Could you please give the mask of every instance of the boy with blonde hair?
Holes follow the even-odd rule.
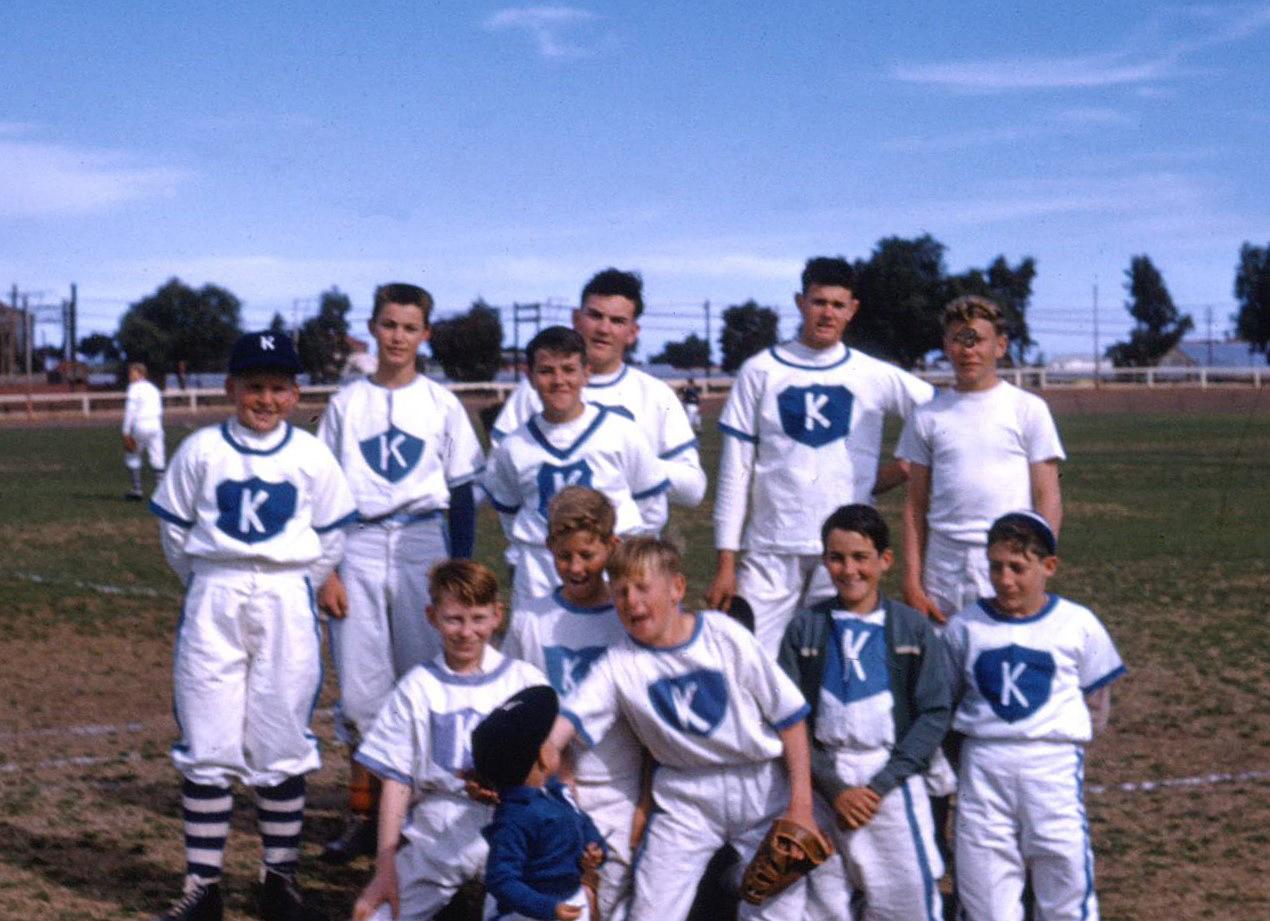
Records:
[[[614,535],[615,515],[611,502],[593,488],[570,486],[558,493],[550,505],[547,542],[562,584],[551,592],[533,599],[516,609],[502,650],[507,655],[524,659],[544,671],[561,697],[571,693],[582,683],[596,659],[625,636],[604,571],[618,542]],[[601,915],[607,921],[621,921],[626,915],[636,834],[635,818],[641,795],[642,760],[640,745],[624,720],[618,720],[593,749],[574,744],[572,771],[580,807],[594,820],[609,845],[609,857],[599,871],[598,901]]]
[[[488,849],[481,830],[492,820],[493,808],[467,797],[463,775],[472,769],[471,733],[481,719],[523,688],[546,683],[542,672],[527,663],[503,656],[489,641],[503,620],[496,578],[486,566],[468,560],[451,560],[437,565],[430,574],[428,620],[442,637],[443,653],[413,669],[399,682],[356,753],[356,760],[382,780],[375,873],[353,908],[355,921],[402,919],[425,921],[444,908],[462,883],[483,875]]]
[[[633,921],[677,921],[687,916],[699,881],[711,856],[726,842],[734,845],[745,863],[757,852],[775,818],[785,818],[806,829],[814,829],[805,701],[794,684],[763,651],[751,633],[721,612],[686,613],[680,607],[686,588],[678,551],[664,540],[638,536],[621,543],[610,558],[608,570],[625,636],[596,660],[585,679],[566,699],[549,741],[561,750],[576,736],[589,746],[604,738],[617,719],[624,718],[658,765],[651,784],[655,807],[635,869],[635,886],[629,917]],[[801,879],[760,904],[742,903],[739,918],[800,919],[805,904],[805,880]]]
[[[131,477],[131,490],[124,496],[129,501],[143,500],[142,477],[143,457],[147,459],[156,477],[156,490],[165,472],[165,441],[162,421],[163,409],[161,391],[147,379],[147,366],[136,360],[127,365],[128,386],[126,390],[124,416],[122,424],[122,437],[125,454],[125,465]]]

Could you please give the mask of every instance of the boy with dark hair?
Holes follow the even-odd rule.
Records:
[[[300,397],[295,378],[302,368],[290,337],[268,331],[243,335],[232,348],[225,387],[235,414],[222,424],[201,429],[182,442],[149,508],[159,518],[162,551],[186,586],[174,655],[174,710],[181,736],[171,755],[181,774],[187,869],[183,896],[161,917],[162,921],[219,921],[222,915],[220,880],[233,803],[230,785],[235,779],[256,789],[262,845],[260,912],[265,921],[306,921],[320,916],[305,907],[295,883],[305,799],[305,775],[320,766],[319,749],[308,725],[321,680],[321,644],[313,593],[337,564],[344,544],[343,528],[357,518],[353,497],[334,457],[315,437],[285,422]]]
[[[578,307],[572,312],[572,327],[585,339],[589,375],[583,394],[585,400],[621,414],[634,421],[656,456],[665,462],[671,487],[662,501],[693,508],[701,502],[706,488],[706,476],[701,467],[695,432],[683,407],[672,389],[663,381],[625,362],[627,351],[637,343],[640,318],[644,312],[643,281],[638,273],[609,267],[594,275],[582,288]],[[528,379],[519,384],[501,410],[491,431],[492,442],[497,443],[542,409],[542,403]]]
[[[1124,665],[1104,626],[1089,609],[1047,592],[1047,582],[1057,571],[1057,536],[1046,518],[1027,509],[1000,516],[988,531],[989,574],[996,594],[962,610],[951,619],[944,635],[952,672],[955,712],[952,729],[966,737],[961,749],[956,835],[956,873],[959,896],[966,916],[985,921],[1015,921],[1022,916],[1021,895],[1030,881],[1038,919],[1098,919],[1098,906],[1093,884],[1093,859],[1083,801],[1084,750],[1094,733],[1105,728],[1110,712],[1110,685],[1125,674]]]
[[[356,753],[357,760],[384,783],[379,814],[375,874],[356,901],[353,914],[355,921],[388,921],[389,917],[425,921],[443,909],[463,883],[482,876],[489,847],[480,832],[492,816],[492,809],[467,797],[464,776],[472,767],[471,732],[479,720],[519,690],[546,682],[541,672],[530,664],[504,656],[489,642],[503,620],[496,577],[486,566],[467,560],[449,560],[434,567],[430,575],[428,618],[441,637],[444,651],[432,660],[419,665],[400,680]]]
[[[834,594],[823,569],[816,534],[822,522],[840,501],[862,502],[904,481],[907,466],[898,461],[879,466],[884,420],[888,414],[906,418],[933,394],[931,386],[910,374],[844,345],[843,334],[860,307],[851,288],[853,271],[844,258],[813,257],[803,272],[803,290],[794,296],[803,320],[798,337],[754,355],[742,365],[719,420],[722,439],[714,519],[717,568],[706,598],[708,606],[738,614],[743,606],[751,611],[756,635],[769,655],[776,656],[785,628],[795,611]]]
[[[823,563],[837,596],[798,613],[785,632],[779,658],[780,666],[796,681],[810,705],[811,765],[820,811],[833,813],[819,820],[832,830],[842,863],[820,867],[809,879],[809,917],[826,921],[842,917],[846,904],[859,905],[863,921],[934,921],[942,917],[942,901],[936,883],[944,868],[933,838],[933,821],[921,775],[946,734],[951,714],[949,681],[940,644],[928,620],[916,611],[880,595],[880,580],[893,563],[888,526],[874,507],[855,503],[835,510],[822,526]]]
[[[472,734],[473,766],[476,778],[499,794],[492,823],[482,831],[490,844],[485,876],[489,905],[487,916],[506,921],[553,918],[563,921],[590,921],[611,916],[592,914],[587,889],[582,885],[584,873],[594,870],[605,858],[605,840],[586,813],[580,810],[556,775],[560,765],[560,752],[546,741],[560,709],[557,696],[551,687],[535,686],[520,691],[482,720]]]
[[[546,541],[548,508],[553,497],[567,485],[590,486],[605,495],[616,508],[616,534],[657,533],[665,523],[666,505],[657,498],[671,487],[665,464],[655,456],[635,424],[620,413],[584,402],[583,392],[586,382],[586,345],[577,331],[554,325],[543,330],[526,346],[530,378],[544,408],[499,442],[491,454],[483,486],[499,515],[511,546],[507,558],[514,568],[513,607],[549,591],[560,582]]]
[[[473,484],[483,470],[484,454],[463,405],[451,391],[417,373],[417,350],[429,338],[432,297],[424,288],[404,283],[378,286],[368,327],[377,344],[377,366],[370,376],[345,385],[331,398],[317,433],[340,462],[358,503],[359,524],[350,531],[343,561],[320,588],[318,604],[330,614],[331,647],[341,690],[335,729],[352,754],[398,680],[418,663],[431,660],[442,650],[439,635],[420,614],[429,603],[427,575],[433,565],[450,557],[470,557],[476,535]],[[326,845],[322,858],[338,865],[374,851],[377,783],[355,760],[350,766],[349,815],[342,833]]]

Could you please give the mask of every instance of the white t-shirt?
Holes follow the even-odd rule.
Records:
[[[442,655],[409,671],[397,684],[356,753],[356,760],[378,775],[410,786],[415,793],[427,792],[463,793],[464,785],[460,772],[472,769],[471,733],[482,719],[523,688],[547,684],[541,672],[528,663],[506,657],[491,647],[486,648],[478,674],[458,675],[448,668]]]
[[[568,485],[590,486],[605,495],[616,508],[616,534],[657,533],[666,522],[665,504],[655,500],[669,488],[664,462],[655,457],[642,433],[629,419],[603,408],[587,405],[579,418],[554,426],[539,413],[501,440],[491,453],[483,484],[486,493],[503,519],[505,531],[512,541],[545,546],[549,503],[556,493]]]
[[[955,614],[944,631],[956,704],[953,729],[977,740],[1088,742],[1092,736],[1091,718],[1084,697],[1125,675],[1125,667],[1104,626],[1089,609],[1058,596],[1051,596],[1041,611],[1030,617],[1016,620],[998,612],[991,599],[983,599]]]
[[[863,616],[836,608],[831,615],[829,641],[826,646],[824,666],[815,731],[817,740],[828,748],[861,751],[889,750],[894,744],[894,702],[890,683],[885,632],[885,612],[882,608]]]
[[[161,431],[163,411],[161,391],[152,383],[145,379],[131,382],[126,389],[124,418],[122,424],[122,432],[126,435]]]
[[[931,399],[932,386],[894,366],[840,344],[816,352],[797,340],[770,348],[748,359],[740,370],[719,421],[722,438],[720,472],[714,515],[716,548],[795,554],[820,554],[820,526],[833,509],[850,502],[869,503],[878,472],[885,415],[892,414],[907,418],[915,406]]]
[[[667,383],[624,363],[617,372],[607,375],[592,374],[583,392],[583,400],[609,409],[634,421],[658,457],[667,462],[667,473],[672,486],[666,497],[675,504],[692,507],[700,503],[706,490],[706,476],[701,466],[696,437],[681,403]],[[492,441],[497,443],[542,409],[541,399],[526,378],[520,382],[502,408],[491,432]]]
[[[764,652],[750,632],[722,612],[698,612],[692,638],[673,648],[658,648],[642,645],[626,635],[595,661],[581,685],[562,702],[562,714],[571,720],[586,744],[603,738],[618,717],[623,717],[657,763],[680,769],[706,768],[762,762],[782,756],[783,745],[778,732],[805,719],[810,710],[796,685]]]
[[[932,473],[928,520],[929,530],[951,539],[984,545],[990,524],[1008,511],[1033,507],[1030,464],[1066,458],[1049,408],[1041,398],[1003,381],[983,393],[941,390],[930,402],[918,408],[904,427],[896,452],[901,459],[928,467]]]
[[[549,594],[536,597],[515,610],[502,649],[505,655],[525,660],[544,672],[559,695],[564,699],[584,680],[596,659],[626,635],[612,603],[591,607],[576,606],[567,601],[558,588]],[[575,773],[579,781],[601,783],[638,780],[641,759],[639,744],[624,721],[620,720],[591,748],[580,746],[575,766]]]
[[[484,468],[484,455],[462,403],[447,389],[421,376],[404,387],[389,389],[364,378],[347,384],[333,396],[319,425],[318,434],[338,459],[352,488],[361,518],[372,519],[396,513],[421,513],[448,508],[450,490],[476,479]]]
[[[356,520],[356,507],[342,471],[331,452],[312,435],[285,422],[269,433],[259,434],[233,420],[201,429],[183,440],[150,504],[151,511],[166,521],[186,529],[182,551],[188,556],[210,560],[233,561],[255,560],[283,564],[308,565],[321,557],[320,533],[344,527]]]

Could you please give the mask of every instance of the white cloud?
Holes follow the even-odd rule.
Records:
[[[0,130],[0,217],[37,217],[91,214],[105,211],[127,202],[171,195],[190,177],[184,169],[140,164],[134,156],[120,151],[78,147],[13,138],[28,134],[27,126],[18,126],[16,131]]]
[[[597,19],[596,14],[581,8],[566,6],[528,6],[503,9],[494,13],[485,20],[485,28],[490,31],[520,30],[529,34],[533,39],[541,55],[548,59],[562,59],[588,56],[591,52],[587,47],[568,39],[566,34],[569,30]]]
[[[882,143],[882,149],[896,152],[915,153],[936,152],[1019,143],[1071,134],[1085,129],[1127,127],[1137,126],[1137,122],[1133,117],[1116,109],[1101,107],[1063,109],[1052,113],[1042,119],[1019,125],[972,129],[941,135],[910,136],[895,139]]]
[[[890,73],[899,80],[937,86],[954,90],[986,92],[1035,89],[1068,89],[1141,85],[1178,76],[1184,60],[1192,54],[1245,39],[1270,26],[1270,5],[1263,4],[1225,8],[1193,7],[1163,12],[1143,30],[1144,37],[1131,41],[1129,48],[1102,54],[973,59],[922,64],[894,64]],[[1172,25],[1188,37],[1162,41],[1152,36]],[[1144,44],[1152,47],[1132,47]]]

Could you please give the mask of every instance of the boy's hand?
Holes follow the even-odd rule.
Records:
[[[581,916],[582,912],[581,906],[571,905],[565,902],[561,902],[556,905],[555,912],[555,918],[561,921],[574,921]]]
[[[585,847],[579,861],[580,868],[585,872],[597,869],[605,861],[605,856],[603,848],[597,842],[588,842]]]
[[[708,608],[727,612],[736,591],[736,576],[735,567],[736,556],[734,551],[719,551],[715,577],[712,582],[704,597],[705,603]]]
[[[904,602],[919,612],[929,617],[936,623],[941,625],[947,623],[948,617],[925,592],[920,586],[905,585],[903,592]]]
[[[353,921],[368,921],[375,913],[379,906],[386,903],[390,906],[392,919],[397,919],[400,913],[399,890],[394,860],[390,857],[387,861],[378,861],[376,873],[356,901],[353,911]]]
[[[881,804],[881,797],[869,787],[862,786],[849,788],[840,792],[834,799],[833,805],[839,821],[847,829],[854,830],[864,827],[876,816]]]
[[[651,812],[651,801],[647,801],[642,797],[637,803],[633,813],[630,834],[630,845],[633,851],[638,847],[643,838]]]
[[[348,614],[348,596],[344,585],[337,572],[332,572],[320,588],[318,595],[318,607],[335,619],[343,619]]]
[[[464,771],[461,775],[464,781],[466,795],[475,802],[485,805],[496,806],[500,801],[497,791],[484,785],[474,773]]]

